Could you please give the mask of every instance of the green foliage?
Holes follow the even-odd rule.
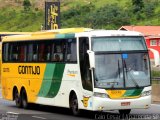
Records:
[[[102,8],[99,9],[95,11],[92,15],[92,27],[95,28],[104,28],[108,29],[111,28],[115,28],[116,30],[116,26],[120,26],[125,24],[129,24],[129,15],[128,11],[125,11],[116,4],[111,4],[113,5],[107,5]]]
[[[129,10],[125,10],[116,4],[112,4],[110,5],[108,4],[103,7],[96,9],[94,4],[91,3],[86,5],[80,6],[76,6],[76,7],[69,10],[63,12],[61,17],[63,21],[62,22],[62,26],[82,26],[94,28],[114,29],[117,29],[117,26],[122,26],[120,25],[128,24],[130,23],[130,19]],[[86,11],[88,12],[85,12]]]
[[[1,26],[0,27],[0,31],[39,31],[40,29],[40,27],[43,22],[43,18],[44,16],[42,11],[35,11],[37,12],[33,11],[27,12],[28,13],[21,11],[23,10],[17,10],[4,8],[2,12],[0,12],[0,19],[1,17],[0,22]]]
[[[159,77],[160,77],[160,71],[151,71],[151,76],[152,78]]]
[[[141,11],[144,6],[143,0],[132,0],[133,10],[134,13],[136,13],[140,11]]]
[[[31,6],[30,0],[25,0],[23,1],[24,11],[29,11]]]

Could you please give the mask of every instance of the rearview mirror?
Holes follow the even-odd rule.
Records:
[[[87,50],[87,52],[89,56],[90,67],[91,69],[95,68],[95,53],[93,51],[89,50]]]

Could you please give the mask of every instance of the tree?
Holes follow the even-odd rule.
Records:
[[[25,0],[23,1],[24,11],[29,11],[31,6],[30,0]]]
[[[142,10],[144,6],[144,4],[143,0],[132,0],[133,10],[134,13],[136,13]]]

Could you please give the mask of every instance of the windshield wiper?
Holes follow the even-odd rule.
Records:
[[[120,70],[119,59],[118,62],[118,76],[120,79]],[[115,83],[119,83],[115,81],[117,80],[115,79],[112,86],[110,87],[113,88],[114,88]]]
[[[120,79],[120,70],[119,59],[118,61],[118,75]]]
[[[132,81],[133,81],[137,88],[139,88],[140,87],[136,81],[133,77],[129,71],[129,75]],[[125,71],[125,72],[128,79],[128,70],[125,59],[124,62],[124,66],[126,70]]]

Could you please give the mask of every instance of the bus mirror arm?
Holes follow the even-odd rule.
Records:
[[[92,51],[91,50],[87,50],[87,52],[89,56],[90,69],[94,69],[95,67],[95,53]]]

